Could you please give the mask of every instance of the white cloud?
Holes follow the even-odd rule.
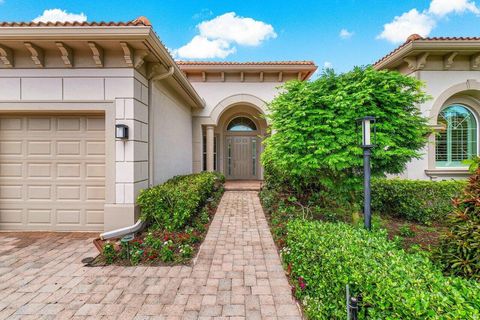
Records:
[[[212,39],[221,39],[232,42],[235,42],[241,45],[252,46],[258,46],[264,41],[277,36],[272,26],[261,21],[253,20],[255,19],[237,16],[234,12],[229,12],[208,21],[204,21],[197,26],[202,36]]]
[[[435,26],[437,22],[432,17],[425,13],[418,12],[417,9],[413,9],[405,13],[400,16],[396,16],[392,22],[385,24],[382,33],[377,38],[386,40],[393,43],[402,43],[412,34],[416,33],[423,37],[428,36]]]
[[[442,18],[450,14],[460,14],[468,12],[480,15],[480,9],[473,0],[431,0],[429,8],[421,12],[414,8],[407,12],[395,17],[393,21],[384,25],[383,31],[376,37],[379,39],[384,39],[393,43],[402,43],[412,34],[418,34],[423,37],[427,37],[436,26],[438,21]]]
[[[329,62],[330,61],[325,61],[324,64],[324,68],[327,69],[332,69],[333,67],[333,63]]]
[[[339,36],[343,39],[347,39],[351,38],[354,34],[354,32],[351,32],[346,29],[342,29],[339,34]]]
[[[225,58],[229,55],[236,52],[236,48],[230,46],[230,43],[226,41],[221,39],[216,39],[212,40],[200,35],[196,35],[190,42],[183,46],[177,49],[172,52],[175,57],[179,57],[191,59],[200,59]]]
[[[198,24],[197,28],[199,32],[190,42],[174,51],[175,55],[182,58],[192,59],[213,58],[225,58],[229,55],[236,52],[235,45],[252,46],[257,46],[269,39],[276,38],[277,36],[272,25],[250,18],[237,16],[235,12],[229,12]]]
[[[46,9],[48,10],[44,10],[43,14],[32,20],[34,22],[72,22],[74,21],[83,22],[87,20],[87,16],[83,13],[78,14],[72,13],[68,13],[67,11],[59,9]]]
[[[429,7],[428,12],[434,15],[441,17],[451,13],[455,13],[459,14],[467,12],[471,12],[475,14],[480,14],[480,10],[477,6],[474,1],[466,0],[432,0]]]

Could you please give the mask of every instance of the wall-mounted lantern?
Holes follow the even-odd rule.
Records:
[[[361,146],[363,149],[364,181],[364,225],[367,230],[371,230],[371,188],[370,184],[371,176],[371,168],[370,164],[371,150],[374,146],[376,141],[376,128],[375,124],[376,118],[369,116],[367,116],[356,120],[361,123],[362,133],[362,142]],[[372,128],[373,130],[373,138],[374,142],[372,145]]]
[[[121,139],[128,139],[129,135],[129,133],[128,126],[124,124],[117,124],[116,127],[116,132],[115,134],[116,138]]]

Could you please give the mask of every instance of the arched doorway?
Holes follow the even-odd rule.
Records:
[[[236,115],[226,124],[224,133],[225,139],[225,175],[227,179],[236,180],[246,180],[259,179],[259,168],[260,138],[258,125],[251,118],[246,115]]]

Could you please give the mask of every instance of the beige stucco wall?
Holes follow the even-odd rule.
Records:
[[[151,151],[153,155],[153,166],[152,178],[153,184],[158,184],[176,175],[192,173],[192,115],[191,108],[172,90],[163,84],[163,82],[156,82],[152,87],[151,116],[152,138]]]
[[[253,83],[241,82],[193,82],[191,83],[206,103],[206,107],[198,112],[195,112],[194,116],[201,117],[209,116],[214,108],[224,99],[234,95],[245,94],[254,96],[264,101],[271,101],[275,96],[277,92],[277,87],[283,83],[275,82],[257,82]]]
[[[476,71],[418,71],[411,74],[426,83],[425,92],[433,98],[420,106],[419,107],[423,116],[429,118],[430,124],[435,125],[439,112],[444,105],[454,102],[461,102],[463,98],[473,99],[467,102],[469,106],[479,113],[477,98],[478,92],[477,83],[480,82],[480,72]],[[423,156],[419,159],[415,159],[408,164],[405,171],[400,177],[412,179],[450,179],[454,178],[465,177],[465,171],[460,168],[456,173],[454,169],[443,172],[434,172],[439,168],[435,168],[434,137],[431,136],[427,145],[422,151]]]
[[[148,186],[148,83],[144,77],[132,68],[102,68],[64,69],[0,69],[0,103],[3,111],[28,110],[37,110],[42,111],[51,110],[62,112],[75,110],[82,111],[100,111],[106,113],[106,130],[112,134],[106,138],[106,142],[109,147],[106,163],[107,171],[104,225],[106,230],[124,226],[134,223],[136,218],[135,200],[139,190]],[[128,141],[114,141],[113,131],[116,123],[123,123],[129,126],[130,136]]]

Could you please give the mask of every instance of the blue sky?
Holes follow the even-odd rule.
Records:
[[[0,21],[30,21],[34,19],[86,19],[90,21],[127,21],[141,15],[148,16],[161,40],[181,59],[244,61],[259,60],[314,60],[320,67],[332,65],[338,71],[346,71],[354,66],[372,63],[396,47],[408,34],[416,32],[426,36],[480,36],[480,9],[472,0],[402,0],[398,1],[384,0],[321,0],[289,1],[251,0],[233,1],[221,0],[145,1],[95,1],[91,0],[73,1],[29,1],[0,0]],[[60,9],[66,12],[51,12],[43,15],[47,9]]]

